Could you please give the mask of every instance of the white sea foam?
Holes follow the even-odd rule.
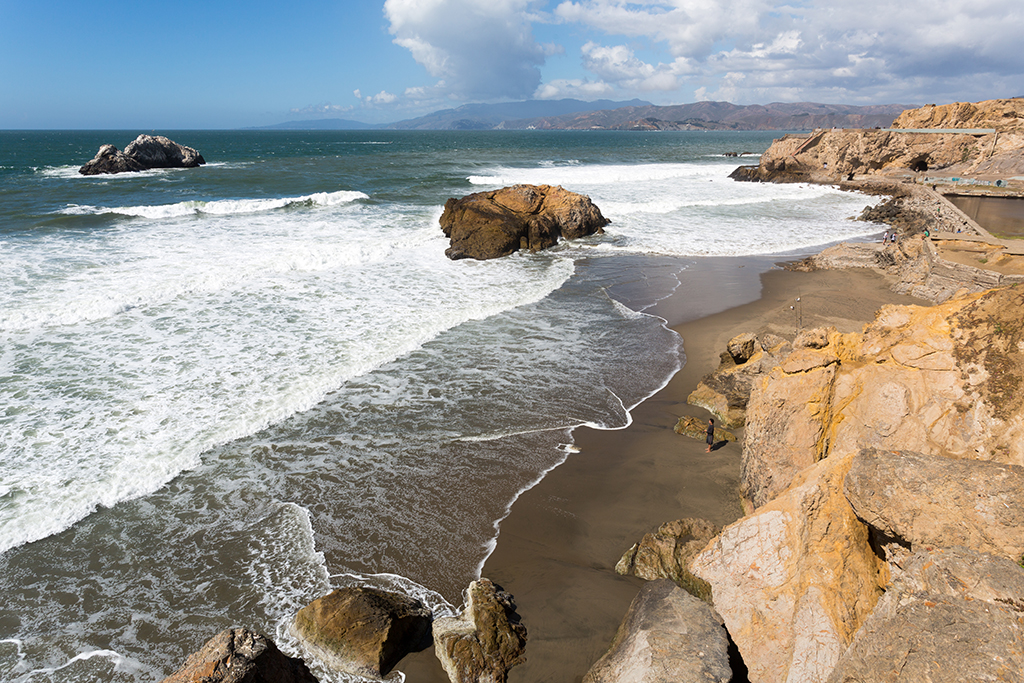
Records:
[[[71,205],[60,212],[67,215],[91,215],[112,214],[159,219],[203,214],[217,216],[255,213],[279,209],[306,206],[334,206],[368,198],[366,194],[356,191],[334,191],[317,193],[303,196],[255,199],[201,201],[187,201],[168,205],[117,207],[102,207]]]

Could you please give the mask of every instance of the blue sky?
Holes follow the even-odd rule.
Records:
[[[804,101],[855,104],[952,102],[1024,95],[1024,0],[861,0],[857,2],[809,0],[669,0],[627,3],[610,0],[421,0],[248,2],[222,1],[0,0],[0,128],[234,128],[313,118],[345,118],[369,122],[395,121],[470,102],[573,97],[584,100],[641,98],[661,105],[712,99],[743,104]]]

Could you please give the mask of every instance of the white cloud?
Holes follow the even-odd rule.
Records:
[[[433,87],[465,99],[485,99],[501,97],[528,97],[540,84],[540,68],[547,56],[557,52],[558,46],[537,44],[532,33],[532,22],[538,18],[531,10],[532,0],[386,0],[384,8],[395,43],[409,50],[414,58],[433,76],[444,81]]]
[[[601,81],[592,81],[584,79],[556,79],[540,86],[532,96],[536,99],[554,99],[573,98],[587,101],[604,97],[614,94],[616,88]]]
[[[321,117],[327,117],[351,111],[355,108],[350,105],[343,106],[341,105],[335,105],[328,103],[323,103],[299,108],[293,108],[288,111],[293,115]]]
[[[627,94],[663,90],[675,93],[688,84],[699,96],[746,102],[794,99],[906,102],[923,99],[963,99],[1020,95],[1024,55],[1018,44],[1024,32],[1024,2],[999,0],[905,0],[894,5],[890,0],[860,0],[856,3],[813,0],[798,2],[775,0],[567,0],[556,7],[554,16],[592,36],[581,52],[581,63],[589,72]],[[646,64],[633,54],[638,47],[665,52],[675,59],[669,64]],[[608,36],[608,47],[597,47],[599,35]]]

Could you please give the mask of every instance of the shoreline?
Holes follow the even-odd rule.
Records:
[[[632,424],[618,431],[578,427],[573,436],[578,450],[517,498],[500,527],[494,550],[486,560],[481,574],[513,594],[529,634],[525,662],[508,672],[511,683],[577,682],[608,648],[623,616],[645,581],[616,574],[613,566],[630,546],[664,522],[685,517],[703,517],[722,527],[743,516],[738,492],[740,443],[729,443],[707,455],[703,442],[676,435],[673,428],[679,416],[690,415],[706,419],[710,414],[685,402],[701,377],[717,367],[719,354],[731,337],[744,332],[770,331],[790,339],[801,329],[832,325],[843,332],[860,330],[884,303],[930,304],[889,290],[891,279],[876,271],[864,269],[794,272],[774,267],[771,257],[700,260],[681,274],[682,283],[671,295],[645,312],[661,316],[682,337],[685,362],[664,387],[634,409]],[[444,683],[447,679],[431,649],[408,656],[399,666],[409,681]],[[733,276],[737,280],[726,283],[717,304],[713,283]],[[759,283],[760,293],[750,290],[754,281]]]

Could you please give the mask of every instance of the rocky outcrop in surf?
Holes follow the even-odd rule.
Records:
[[[587,196],[568,191],[560,187],[525,185],[517,185],[497,190],[472,194],[459,199],[449,198],[439,222],[446,237],[450,237],[450,245],[445,254],[452,259],[472,258],[480,260],[501,257],[519,250],[536,251],[554,246],[561,239],[575,239],[601,232],[609,222]]]
[[[335,591],[312,602],[298,612],[292,625],[292,632],[309,652],[332,669],[353,675],[381,679],[409,652],[425,649],[429,644],[431,613],[419,600],[400,594],[369,587],[346,587]]]
[[[277,683],[317,683],[318,679],[312,675],[302,660],[284,655],[270,639],[263,635],[246,629],[237,628],[226,630],[213,637],[198,651],[188,657],[184,665],[176,672],[162,681],[162,683],[243,683],[253,681],[273,681]]]
[[[94,158],[81,167],[79,172],[84,175],[114,174],[125,172],[136,172],[156,168],[190,168],[197,167],[206,163],[205,159],[195,149],[178,144],[163,136],[143,135],[139,136],[121,151],[111,144],[102,145]]]
[[[809,134],[792,134],[776,140],[762,156],[759,165],[739,167],[731,177],[740,180],[785,182],[834,182],[862,175],[898,175],[910,173],[935,172],[958,176],[994,176],[1004,178],[1024,174],[1024,98],[940,105],[932,105],[904,112],[889,129],[818,129]]]
[[[470,583],[465,608],[458,617],[443,617],[434,621],[433,632],[436,655],[452,683],[505,683],[509,669],[523,662],[528,630],[521,622],[512,596],[486,578]]]

